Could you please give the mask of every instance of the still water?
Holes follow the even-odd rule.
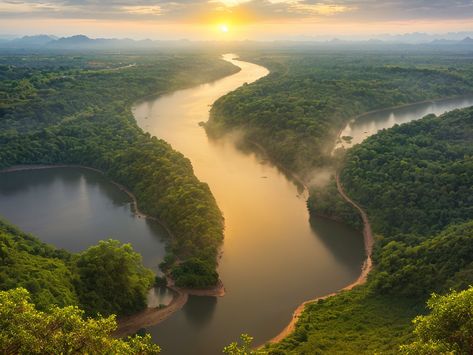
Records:
[[[359,118],[348,123],[341,133],[341,137],[346,136],[352,137],[351,141],[347,142],[345,141],[337,145],[347,148],[351,147],[355,144],[361,143],[365,139],[370,136],[383,129],[389,128],[395,125],[409,122],[413,120],[421,118],[428,114],[432,114],[440,115],[451,110],[465,108],[473,105],[473,96],[466,96],[466,97],[447,99],[420,103],[397,108],[378,111],[360,116]]]
[[[165,140],[191,160],[198,178],[208,183],[225,217],[225,238],[219,272],[227,293],[223,298],[205,297],[192,297],[183,309],[164,322],[148,329],[156,342],[162,346],[165,354],[220,354],[224,345],[238,339],[240,333],[246,332],[255,337],[255,343],[259,344],[275,336],[289,321],[295,308],[304,301],[339,289],[357,279],[364,257],[362,235],[342,225],[322,219],[309,220],[305,198],[291,182],[273,166],[267,164],[257,155],[243,153],[235,147],[235,136],[228,136],[218,140],[210,140],[198,123],[208,120],[210,105],[221,96],[245,83],[250,83],[266,75],[268,70],[260,66],[232,59],[232,54],[224,57],[241,68],[240,72],[215,82],[180,91],[138,104],[133,110],[139,126],[149,133]]]
[[[100,240],[111,238],[132,244],[135,250],[141,254],[145,265],[156,271],[165,253],[163,237],[167,234],[158,224],[135,216],[132,211],[130,198],[101,174],[90,170],[75,168],[55,168],[27,171],[19,171],[0,174],[0,216],[19,227],[24,231],[35,235],[45,242],[72,252],[79,252],[95,244]]]

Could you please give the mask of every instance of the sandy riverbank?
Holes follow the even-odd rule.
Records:
[[[363,284],[367,281],[367,277],[372,268],[372,258],[371,258],[374,241],[371,225],[369,221],[367,213],[345,193],[343,186],[340,181],[338,171],[335,175],[337,187],[338,191],[343,198],[357,210],[362,218],[363,224],[363,233],[366,258],[363,264],[360,275],[356,281],[340,290],[336,292],[309,300],[301,304],[294,312],[290,322],[280,333],[269,341],[269,343],[275,343],[282,340],[294,331],[297,321],[307,305],[336,295],[341,292],[353,289],[355,287]]]
[[[356,203],[347,196],[344,190],[337,172],[336,177],[337,187],[340,194],[344,199],[358,210],[363,220],[363,230],[364,242],[366,253],[366,258],[362,268],[361,273],[357,280],[351,284],[336,292],[309,300],[301,304],[294,312],[290,322],[280,333],[269,341],[269,343],[275,343],[280,341],[292,333],[295,329],[296,324],[305,307],[310,304],[336,295],[341,292],[353,289],[355,287],[363,284],[367,281],[367,277],[372,268],[372,261],[371,257],[374,240],[370,223],[366,212]]]
[[[118,328],[114,335],[118,337],[122,337],[134,334],[140,329],[158,324],[165,320],[177,311],[183,308],[190,296],[197,296],[220,297],[225,296],[225,289],[221,280],[215,287],[207,289],[188,289],[176,287],[171,279],[168,278],[168,288],[173,291],[174,296],[170,304],[162,308],[148,308],[135,314],[118,319]]]

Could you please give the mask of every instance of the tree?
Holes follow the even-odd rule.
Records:
[[[427,304],[428,308],[432,311],[428,316],[419,316],[414,319],[415,328],[414,333],[417,338],[412,344],[401,346],[401,352],[408,354],[471,354],[473,350],[473,287],[468,288],[470,289],[460,292],[453,291],[445,296],[433,294]]]
[[[115,313],[120,315],[134,312],[143,309],[146,305],[146,296],[149,289],[154,282],[153,272],[143,266],[141,255],[133,251],[131,244],[122,244],[118,241],[112,239],[105,241],[100,241],[98,245],[89,248],[77,257],[76,265],[79,278],[77,282],[77,291],[80,301],[87,313],[92,314],[99,312],[106,315]]]
[[[159,354],[160,347],[152,343],[149,335],[142,337],[138,336],[130,337],[125,340],[113,338],[112,334],[116,328],[115,316],[84,319],[84,312],[75,306],[70,306],[62,308],[54,306],[47,312],[38,311],[34,304],[30,303],[28,290],[20,288],[0,292],[0,352],[8,354],[67,354],[71,353],[80,354]]]
[[[251,345],[253,339],[254,338],[247,334],[241,334],[240,336],[241,344],[234,342],[227,346],[223,348],[223,353],[229,355],[252,355],[265,354],[265,352],[257,350],[252,350]]]

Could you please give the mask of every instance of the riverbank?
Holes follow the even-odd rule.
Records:
[[[167,288],[173,292],[174,296],[170,304],[162,308],[148,308],[138,313],[118,319],[118,328],[114,334],[117,337],[122,337],[134,334],[141,329],[158,324],[167,319],[176,312],[184,307],[188,300],[189,296],[221,297],[225,295],[225,289],[222,282],[219,279],[219,284],[213,288],[205,289],[190,289],[180,288],[175,286],[173,280],[168,277],[168,283]]]
[[[368,275],[372,269],[372,261],[371,256],[374,243],[374,239],[370,222],[366,213],[362,208],[347,196],[339,179],[338,172],[335,172],[337,185],[337,189],[342,198],[358,210],[363,222],[363,233],[366,258],[362,266],[360,275],[354,282],[335,292],[309,300],[304,302],[296,308],[289,323],[280,333],[270,340],[261,345],[262,346],[267,343],[275,343],[282,340],[294,331],[297,322],[305,307],[310,304],[336,295],[341,292],[350,290],[357,286],[364,284],[367,280]],[[286,176],[286,177],[304,190],[301,194],[308,196],[309,192],[308,183],[297,174],[282,166],[270,158],[265,148],[260,144],[249,139],[243,138],[245,142],[253,146]],[[341,223],[344,222],[327,216],[321,216],[321,217]],[[343,130],[339,131],[337,139],[338,140]]]
[[[338,173],[336,173],[337,188],[341,196],[350,204],[357,209],[361,216],[363,221],[363,232],[366,255],[366,259],[363,264],[361,271],[361,273],[356,281],[336,292],[309,300],[301,304],[294,312],[290,322],[282,331],[267,343],[275,343],[282,340],[294,331],[297,321],[307,305],[314,303],[320,300],[323,300],[336,295],[344,291],[350,290],[357,286],[364,284],[367,280],[368,275],[372,269],[372,250],[374,243],[374,239],[370,222],[366,213],[361,207],[347,196],[340,181]]]
[[[367,277],[373,266],[371,257],[374,244],[374,239],[370,222],[367,214],[360,205],[355,202],[346,194],[340,180],[338,172],[335,172],[335,178],[338,192],[343,199],[357,210],[363,221],[363,229],[364,243],[366,255],[366,259],[362,267],[361,273],[358,279],[353,283],[336,292],[307,301],[301,304],[294,312],[290,322],[278,335],[269,341],[269,343],[275,343],[280,341],[286,337],[295,330],[295,326],[306,305],[334,296],[344,291],[350,290],[355,287],[363,284],[367,281]],[[427,103],[436,103],[450,100],[467,98],[472,95],[461,95],[459,96],[449,97],[431,100],[425,100],[408,104],[395,106],[366,112],[351,119],[348,124],[371,114],[391,111],[392,110],[413,107],[420,104]],[[341,139],[342,134],[347,125],[339,130],[332,154],[335,152]],[[260,150],[264,151],[264,147],[255,144]],[[328,218],[332,220],[337,220],[330,217]]]
[[[188,299],[189,295],[201,296],[220,297],[225,296],[225,289],[221,279],[215,287],[207,289],[192,289],[175,287],[173,280],[168,275],[167,279],[168,283],[167,287],[173,292],[173,298],[170,304],[163,308],[148,308],[133,315],[118,319],[118,328],[115,336],[123,336],[130,335],[145,327],[155,325],[163,321],[184,306]],[[150,216],[142,212],[139,208],[137,199],[131,191],[124,186],[108,178],[104,172],[98,169],[82,165],[66,164],[50,165],[38,164],[36,165],[18,165],[0,170],[0,173],[8,173],[22,171],[51,169],[64,168],[82,169],[92,171],[100,174],[104,176],[121,191],[128,195],[131,201],[131,211],[139,218],[147,219],[158,223],[163,227],[170,237],[174,237],[172,233],[163,221],[156,217]]]

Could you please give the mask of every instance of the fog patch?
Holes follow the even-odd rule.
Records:
[[[312,169],[310,173],[308,174],[307,183],[308,188],[322,188],[326,186],[330,181],[331,177],[335,175],[335,168],[333,167],[323,167],[319,168],[316,168]]]

